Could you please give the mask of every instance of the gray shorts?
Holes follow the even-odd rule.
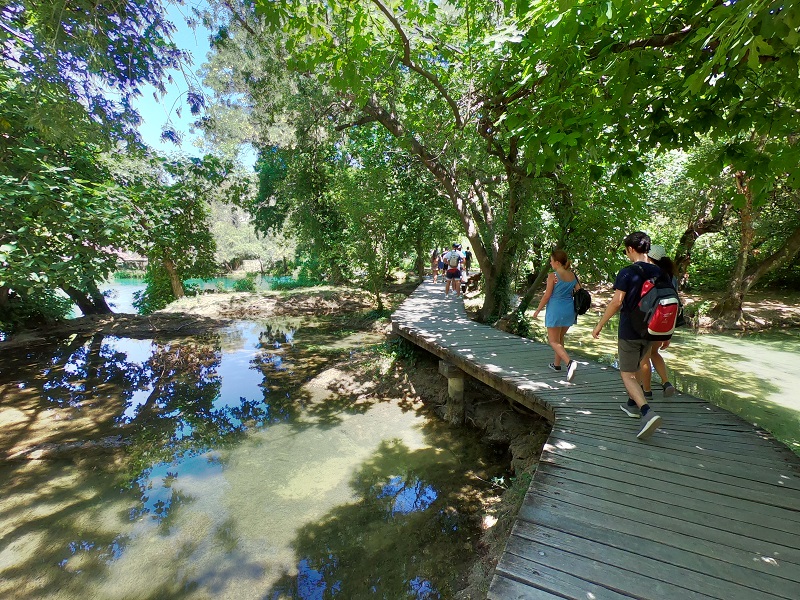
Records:
[[[618,339],[619,368],[621,372],[635,372],[639,370],[640,363],[654,342],[650,340],[630,340]]]

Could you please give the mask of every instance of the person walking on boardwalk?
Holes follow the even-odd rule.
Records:
[[[431,269],[433,281],[435,285],[438,281],[440,255],[439,251],[435,247],[430,258]]]
[[[446,278],[445,297],[449,296],[449,291],[452,288],[456,296],[461,296],[461,265],[464,259],[464,255],[460,250],[460,244],[454,243],[451,251],[444,254],[443,259],[446,265],[445,278]]]
[[[472,253],[470,247],[468,247],[464,253],[464,259],[465,273],[468,277],[471,266],[472,258]]]
[[[562,371],[562,361],[567,367],[567,381],[572,381],[578,364],[570,358],[564,347],[565,334],[577,320],[577,314],[574,307],[573,292],[580,285],[575,275],[570,269],[569,258],[564,250],[556,250],[551,253],[550,264],[553,270],[548,276],[545,292],[532,318],[537,319],[539,313],[546,305],[545,325],[547,329],[549,343],[555,353],[554,362],[549,364],[550,368],[556,371]]]
[[[624,238],[624,254],[633,264],[623,268],[618,274],[613,285],[614,294],[592,334],[597,340],[604,326],[616,313],[620,312],[618,337],[619,370],[630,400],[627,405],[619,406],[629,417],[642,417],[642,425],[636,438],[645,439],[651,437],[662,421],[661,417],[654,412],[647,402],[637,376],[643,361],[647,356],[653,342],[642,337],[635,329],[631,317],[632,312],[637,308],[643,283],[649,278],[661,276],[661,269],[647,261],[647,254],[651,245],[649,236],[642,232],[634,232]]]
[[[669,380],[668,370],[663,357],[659,354],[659,350],[669,348],[670,340],[655,341],[651,347],[648,358],[644,362],[640,376],[645,397],[648,401],[652,399],[652,368],[654,368],[661,378],[664,397],[671,397],[676,393],[676,389]],[[671,259],[666,254],[664,246],[652,244],[647,256],[652,263],[660,267],[665,274],[670,277],[673,286],[677,289],[676,268]]]

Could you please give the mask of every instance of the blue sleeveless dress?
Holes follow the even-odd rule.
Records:
[[[577,278],[572,281],[562,281],[557,278],[555,284],[552,294],[546,306],[545,323],[545,327],[565,327],[574,325],[577,321],[577,315],[574,309],[574,303],[572,295],[573,290],[577,284]]]

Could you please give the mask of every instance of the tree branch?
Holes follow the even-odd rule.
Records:
[[[335,129],[337,131],[341,131],[362,125],[379,121],[374,116],[366,115],[354,121],[336,126]]]
[[[800,227],[797,227],[780,248],[774,253],[756,265],[750,268],[744,277],[745,290],[749,290],[752,286],[766,274],[776,269],[790,261],[800,250]]]
[[[503,147],[495,138],[491,130],[493,124],[487,115],[480,120],[478,127],[478,133],[487,141],[487,153],[498,158],[508,172],[512,172],[520,176],[527,177],[527,172],[516,164],[516,157],[512,155],[513,150],[507,155]]]
[[[381,0],[373,0],[373,2],[389,20],[397,32],[401,39],[403,50],[403,54],[401,59],[401,63],[427,80],[432,84],[446,101],[450,107],[456,121],[456,125],[458,129],[462,129],[464,125],[460,113],[458,106],[439,80],[436,76],[417,65],[411,60],[410,51],[410,41],[399,22],[394,15],[393,12],[386,7]]]
[[[469,203],[458,190],[455,176],[434,154],[412,135],[407,132],[395,114],[386,110],[378,104],[377,100],[373,97],[364,106],[363,111],[382,125],[396,138],[408,144],[411,153],[417,156],[431,173],[441,184],[457,211],[465,229],[467,237],[475,251],[475,255],[483,271],[487,273],[493,272],[494,267],[487,251],[487,247],[481,237]]]
[[[657,34],[647,38],[638,39],[625,42],[619,42],[611,46],[611,52],[619,53],[639,48],[649,48],[666,47],[674,45],[685,39],[693,30],[693,26],[689,25],[680,30],[662,34]],[[594,51],[590,52],[590,58],[594,58],[592,54]]]
[[[227,7],[235,19],[246,31],[252,35],[258,40],[259,36],[249,23],[247,23],[246,19],[239,14],[235,9],[230,0],[223,0],[223,5]]]

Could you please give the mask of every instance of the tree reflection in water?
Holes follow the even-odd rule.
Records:
[[[286,573],[270,591],[269,598],[326,599],[335,597],[354,598],[366,597],[429,600],[453,596],[459,587],[458,577],[471,553],[472,514],[478,507],[478,498],[467,490],[467,472],[454,474],[454,457],[469,454],[468,441],[451,438],[437,427],[429,427],[429,435],[443,437],[439,441],[447,443],[454,454],[444,457],[436,447],[410,449],[398,440],[383,442],[370,460],[363,464],[350,483],[357,497],[354,503],[337,507],[315,523],[310,523],[301,528],[295,540],[295,551],[300,558],[295,574]]]
[[[265,598],[387,597],[429,599],[451,596],[464,563],[478,503],[468,492],[470,477],[462,466],[480,464],[475,439],[449,433],[449,429],[413,415],[398,425],[411,406],[398,406],[383,414],[381,398],[360,399],[361,388],[326,387],[325,401],[315,401],[306,390],[306,383],[347,363],[347,351],[319,353],[311,343],[338,337],[324,328],[295,342],[296,323],[264,325],[248,323],[206,336],[167,341],[139,341],[108,336],[76,337],[45,353],[0,359],[0,388],[5,406],[19,401],[18,412],[33,411],[30,423],[59,420],[39,437],[56,448],[56,459],[0,464],[0,474],[7,483],[0,501],[0,527],[14,558],[0,548],[0,597],[106,597],[111,588],[118,597],[183,598],[250,590]],[[28,423],[0,432],[6,452],[31,432]],[[83,444],[72,456],[64,450],[77,441],[102,440],[112,434],[122,441],[109,449]],[[321,500],[314,493],[314,476],[322,493],[341,480],[342,495]],[[420,441],[410,446],[391,437],[412,431],[411,422]],[[315,461],[343,471],[334,475],[314,471]]]

